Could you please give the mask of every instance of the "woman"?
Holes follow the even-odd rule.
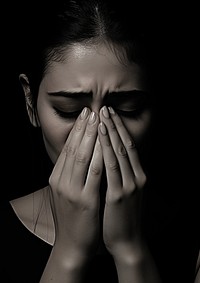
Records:
[[[31,37],[27,43],[35,56],[30,57],[27,51],[23,50],[29,61],[25,60],[19,79],[25,95],[27,112],[32,125],[40,129],[47,154],[50,158],[51,170],[44,187],[9,201],[12,208],[8,217],[14,212],[17,219],[13,220],[16,241],[7,252],[5,262],[5,269],[9,271],[11,266],[17,265],[12,274],[6,273],[11,282],[69,283],[80,282],[111,282],[127,283],[131,282],[144,283],[156,283],[161,282],[160,276],[146,239],[143,228],[143,213],[145,189],[148,181],[144,163],[146,150],[149,140],[149,134],[153,117],[153,100],[149,74],[151,63],[148,56],[150,51],[147,47],[148,38],[144,12],[144,7],[135,7],[134,19],[130,17],[128,5],[121,6],[111,1],[87,1],[81,0],[47,5],[40,20],[37,12],[37,21],[33,27],[41,36],[39,41],[35,41],[34,34],[30,32]],[[18,241],[23,241],[25,253],[23,255],[22,265],[16,263],[18,258],[12,252]],[[102,277],[101,270],[106,270],[106,276]],[[31,267],[28,256],[34,261]],[[98,259],[101,254],[104,260]]]

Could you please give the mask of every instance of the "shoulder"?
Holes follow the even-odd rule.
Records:
[[[49,191],[48,186],[44,188],[39,190],[32,193],[16,199],[9,201],[15,213],[18,218],[27,229],[43,240],[47,242],[52,245],[54,241],[54,225],[49,196]]]
[[[34,199],[35,193],[31,193],[22,197],[17,198],[10,201],[10,204],[13,210],[18,218],[26,227],[30,228],[31,224],[32,214],[34,203]],[[38,196],[38,191],[37,194]],[[37,204],[37,201],[36,202]]]
[[[27,195],[11,200],[10,203],[14,211],[20,220],[29,227],[31,225],[30,222],[32,222],[34,213],[39,210],[43,203],[45,194],[46,194],[46,187],[42,189],[41,189]]]

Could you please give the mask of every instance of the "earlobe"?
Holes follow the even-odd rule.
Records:
[[[33,99],[28,78],[25,74],[20,74],[19,76],[19,80],[22,86],[24,92],[26,104],[26,108],[28,113],[29,119],[31,123],[34,127],[39,127],[40,125],[39,120],[37,115],[37,111],[33,104]]]

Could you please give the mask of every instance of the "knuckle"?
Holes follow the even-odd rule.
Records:
[[[133,139],[130,138],[126,140],[126,146],[128,150],[134,149],[135,147],[135,141],[134,143]]]
[[[76,163],[81,164],[86,164],[88,160],[87,155],[86,156],[85,152],[78,152],[76,156]]]
[[[74,193],[73,190],[70,190],[67,195],[66,197],[67,201],[71,206],[72,204],[74,208],[81,209],[82,212],[90,210],[93,208],[94,204],[88,196],[89,195],[86,195],[78,193]]]
[[[126,185],[124,189],[126,196],[130,196],[131,195],[135,192],[136,188],[136,186],[135,182],[131,182],[127,185]]]
[[[58,186],[56,192],[59,197],[63,197],[64,195],[64,191],[62,186]]]
[[[147,181],[147,177],[145,173],[142,173],[138,179],[137,181],[137,185],[139,189],[143,188],[145,185]]]
[[[113,190],[109,191],[109,189],[106,195],[106,202],[112,204],[116,204],[122,202],[123,198],[123,194],[121,190],[119,191],[115,190],[117,191],[111,191]]]
[[[66,196],[68,202],[72,204],[79,204],[80,200],[76,193],[75,194],[73,190],[69,190]]]
[[[107,147],[111,147],[111,143],[109,139],[108,138],[105,142],[105,144]]]
[[[95,132],[93,128],[94,127],[87,127],[85,135],[88,137],[90,137],[94,136]]]
[[[113,172],[118,172],[119,170],[119,166],[118,162],[111,162],[113,163],[108,163],[108,165],[109,169]]]
[[[51,174],[48,181],[50,187],[58,196],[61,195],[63,190],[62,191],[62,187],[60,183],[60,179],[58,175],[52,174]]]
[[[110,130],[112,131],[116,131],[116,126],[115,125],[111,120],[110,125]]]
[[[80,120],[78,120],[75,126],[75,130],[76,132],[80,132],[82,128],[82,124]]]
[[[68,145],[65,150],[66,151],[66,155],[69,156],[74,156],[76,151],[76,148],[74,146],[70,145]]]
[[[99,176],[101,172],[101,171],[100,167],[96,165],[92,165],[91,168],[91,174],[97,176]]]
[[[50,175],[49,180],[49,182],[48,182],[51,188],[52,187],[53,189],[53,186],[54,188],[57,183],[57,178],[54,177],[54,175]]]
[[[122,145],[121,144],[118,148],[118,154],[123,157],[126,157],[127,155],[127,153],[125,147]]]

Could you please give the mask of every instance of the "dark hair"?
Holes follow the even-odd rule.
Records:
[[[36,103],[39,84],[47,68],[52,61],[63,61],[63,49],[66,53],[66,47],[69,47],[76,43],[87,44],[98,44],[103,43],[107,44],[124,64],[128,61],[133,61],[139,64],[143,65],[148,62],[147,57],[147,33],[148,21],[146,8],[142,2],[137,2],[123,1],[123,3],[117,3],[111,0],[65,0],[61,1],[57,0],[47,3],[43,0],[43,5],[39,7],[34,2],[29,8],[30,14],[26,12],[26,22],[27,30],[25,48],[21,48],[23,59],[20,61],[26,64],[21,64],[22,68],[20,72],[24,72],[28,75],[34,98],[33,103]],[[31,25],[27,25],[28,21]]]

